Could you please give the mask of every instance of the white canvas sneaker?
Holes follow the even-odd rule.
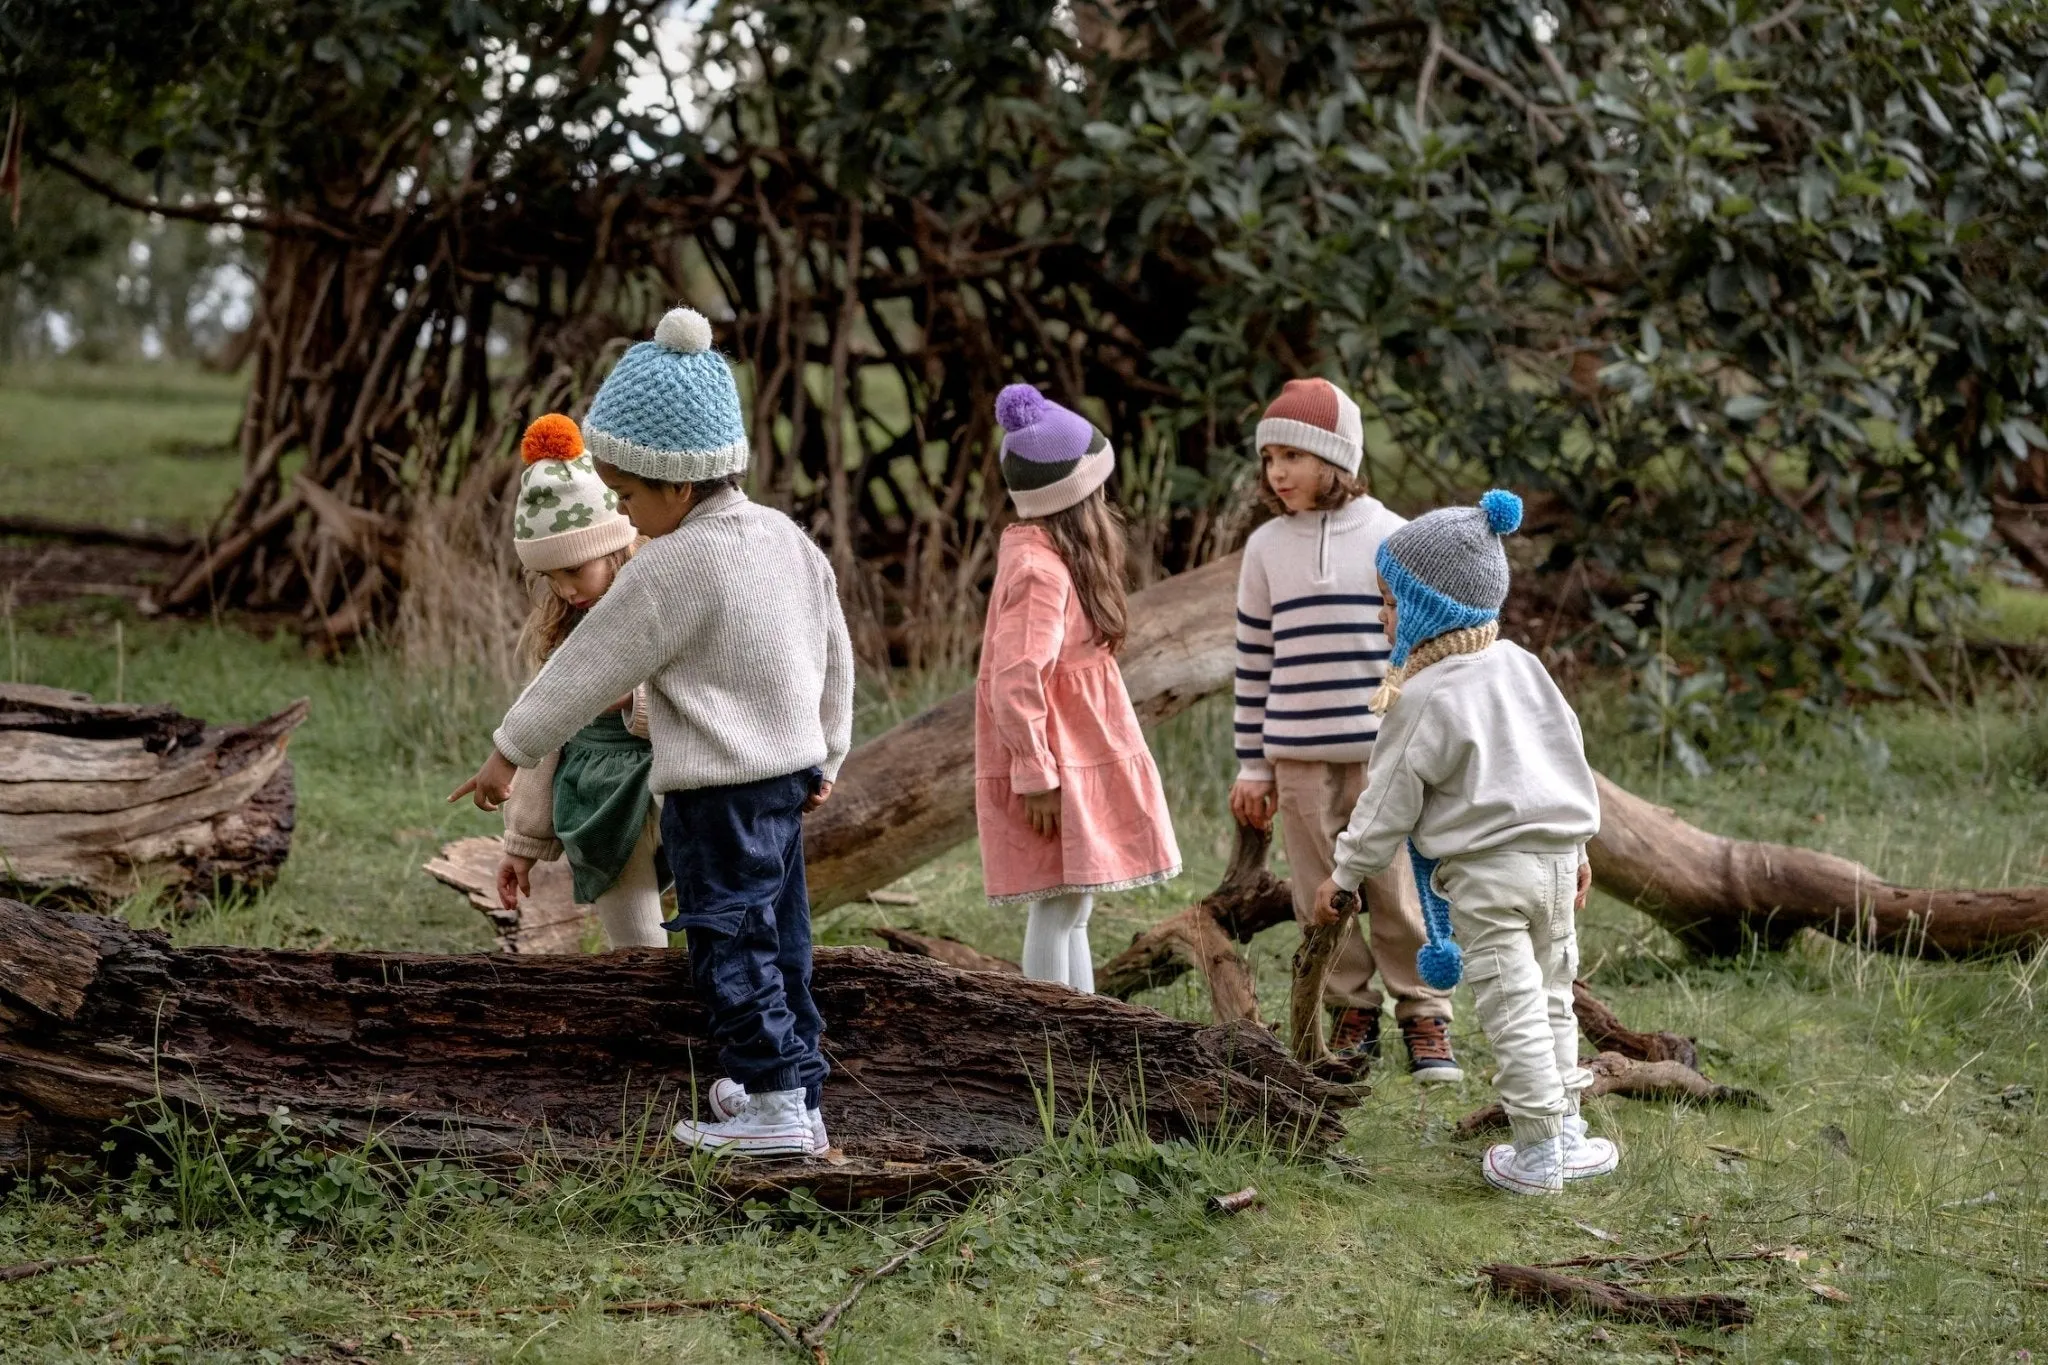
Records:
[[[707,1096],[708,1106],[719,1120],[727,1120],[735,1117],[747,1107],[750,1097],[744,1086],[732,1078],[727,1077],[714,1080]],[[816,1152],[821,1155],[830,1151],[830,1143],[821,1108],[811,1108],[806,1111]]]
[[[1564,1188],[1566,1139],[1562,1136],[1527,1145],[1519,1150],[1509,1142],[1490,1147],[1483,1160],[1483,1174],[1489,1183],[1508,1192],[1525,1195],[1560,1194]]]
[[[1563,1140],[1565,1146],[1564,1179],[1568,1181],[1595,1177],[1612,1172],[1618,1165],[1618,1146],[1609,1139],[1591,1136],[1585,1121],[1580,1115],[1569,1115],[1564,1119]]]
[[[672,1132],[676,1141],[695,1150],[758,1156],[816,1156],[811,1123],[803,1105],[804,1093],[801,1089],[751,1094],[744,1109],[719,1122],[707,1124],[688,1119],[678,1123]]]

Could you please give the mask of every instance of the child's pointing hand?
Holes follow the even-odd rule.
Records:
[[[494,749],[491,756],[477,773],[453,792],[447,800],[452,804],[464,796],[473,794],[474,803],[481,811],[495,811],[508,799],[512,783],[517,771],[516,766]]]

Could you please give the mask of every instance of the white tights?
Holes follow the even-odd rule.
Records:
[[[1094,993],[1094,978],[1087,928],[1094,900],[1090,893],[1073,893],[1030,902],[1023,951],[1022,971],[1027,978],[1059,982],[1083,993]]]
[[[668,936],[663,927],[656,864],[658,840],[657,825],[650,819],[617,881],[597,897],[592,906],[610,948],[643,947],[667,948]]]

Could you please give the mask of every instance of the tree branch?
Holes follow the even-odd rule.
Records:
[[[28,145],[37,160],[66,174],[86,188],[113,203],[135,211],[176,220],[213,225],[229,224],[275,234],[318,235],[349,244],[359,240],[354,234],[306,214],[277,215],[263,212],[243,203],[178,205],[130,194],[60,154],[33,141]]]

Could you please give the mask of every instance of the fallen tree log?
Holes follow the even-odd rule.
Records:
[[[1713,836],[1600,776],[1602,830],[1587,848],[1597,886],[1647,913],[1693,950],[1718,957],[1739,953],[1754,939],[1776,950],[1803,929],[1814,929],[1842,941],[1917,956],[1942,957],[2030,947],[2048,941],[2048,888],[1926,889],[1894,886],[1854,861],[1815,850]]]
[[[646,1124],[659,1134],[719,1073],[683,953],[648,950],[568,957],[299,952],[223,947],[180,949],[111,917],[58,913],[0,899],[0,1171],[27,1172],[60,1157],[96,1158],[110,1123],[155,1100],[229,1125],[264,1124],[278,1107],[344,1145],[376,1140],[398,1155],[517,1160],[540,1146],[565,1157],[599,1156]],[[1245,1131],[1285,1147],[1322,1148],[1342,1135],[1341,1113],[1356,1097],[1300,1068],[1267,1031],[1250,1025],[1196,1026],[1148,1009],[1013,976],[958,971],[937,963],[860,947],[817,951],[815,985],[835,1069],[824,1096],[832,1130],[851,1160],[910,1163],[922,1176],[951,1162],[1006,1158],[1045,1140],[1043,1102],[1063,1125],[1134,1120],[1160,1139]]]
[[[1806,927],[1871,948],[1935,956],[2029,947],[2048,941],[2048,886],[1983,891],[1894,887],[1854,862],[1815,850],[1729,839],[1707,833],[1602,778],[1603,829],[1588,849],[1598,887],[1649,914],[1693,950],[1715,955],[1738,953],[1753,939],[1778,947]],[[856,901],[973,836],[973,694],[969,688],[860,747],[846,760],[833,800],[806,821],[806,850],[814,909]],[[1234,596],[1238,557],[1231,556],[1131,596],[1129,635],[1120,661],[1140,718],[1154,722],[1228,686],[1234,670]],[[1147,945],[1160,972],[1177,977],[1181,956],[1211,954],[1215,946],[1206,928],[1191,918],[1171,931],[1200,939],[1183,947],[1163,940]],[[1275,905],[1273,884],[1255,899],[1260,909]],[[1119,959],[1116,972],[1151,970]],[[1139,990],[1118,975],[1117,991]]]
[[[1747,1325],[1754,1320],[1754,1312],[1743,1299],[1715,1292],[1661,1297],[1612,1283],[1531,1266],[1496,1263],[1480,1267],[1494,1294],[1532,1304],[1635,1322],[1649,1323],[1672,1327],[1731,1327]]]
[[[290,848],[296,811],[292,775],[286,755],[289,739],[308,714],[303,700],[250,727],[212,727],[163,705],[100,704],[81,694],[23,685],[0,685],[0,889],[99,909],[144,890],[159,889],[183,903],[225,889],[256,889],[271,885]]]

